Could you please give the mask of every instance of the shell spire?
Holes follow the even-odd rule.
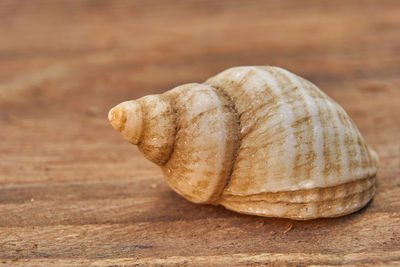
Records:
[[[139,99],[124,102],[111,109],[109,113],[108,118],[112,126],[121,133],[122,136],[132,144],[137,145],[146,158],[158,165],[162,165],[167,162],[173,149],[176,128],[175,121],[176,118],[173,107],[169,98],[163,95],[150,95]]]
[[[111,124],[116,130],[120,131],[121,135],[132,144],[137,145],[141,141],[143,126],[143,114],[140,102],[132,100],[133,101],[127,101],[120,104],[110,110],[108,115],[108,119]]]

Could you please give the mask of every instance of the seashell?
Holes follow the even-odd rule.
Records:
[[[282,217],[302,220],[323,217],[337,217],[359,210],[374,196],[379,156],[365,142],[359,131],[342,107],[321,91],[312,83],[282,68],[268,66],[232,67],[201,83],[185,84],[159,95],[151,95],[119,104],[109,111],[109,122],[131,143],[137,145],[146,158],[160,166],[169,185],[178,193],[191,202],[217,204],[240,213],[271,217]]]

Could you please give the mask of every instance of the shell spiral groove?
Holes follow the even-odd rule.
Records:
[[[137,100],[123,102],[110,110],[109,121],[131,143],[137,145],[145,157],[160,166],[169,185],[182,196],[195,203],[221,204],[227,208],[242,213],[263,216],[285,217],[295,219],[311,219],[321,217],[335,217],[353,212],[363,207],[374,196],[378,163],[377,154],[366,144],[354,123],[340,106],[310,82],[282,68],[266,66],[236,67],[222,72],[204,82],[181,85],[163,94],[146,96]]]

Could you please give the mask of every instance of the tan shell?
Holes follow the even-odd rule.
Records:
[[[276,67],[232,67],[201,84],[195,83],[179,86],[163,94],[146,96],[137,100],[123,102],[112,109],[109,114],[109,121],[127,140],[136,145],[148,159],[161,166],[167,182],[174,190],[187,199],[196,203],[220,204],[231,210],[252,215],[307,219],[342,216],[362,208],[374,195],[378,158],[375,152],[366,145],[358,129],[342,108],[310,82],[283,69]]]

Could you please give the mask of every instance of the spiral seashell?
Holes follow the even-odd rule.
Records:
[[[365,142],[355,124],[339,105],[310,82],[282,68],[266,66],[232,67],[201,83],[185,84],[159,95],[151,95],[135,100],[123,102],[109,111],[109,122],[131,143],[137,145],[146,158],[160,166],[169,185],[178,193],[192,202],[201,203],[220,204],[233,211],[253,215],[291,218],[300,220],[345,215],[360,209],[374,196],[379,156]]]

